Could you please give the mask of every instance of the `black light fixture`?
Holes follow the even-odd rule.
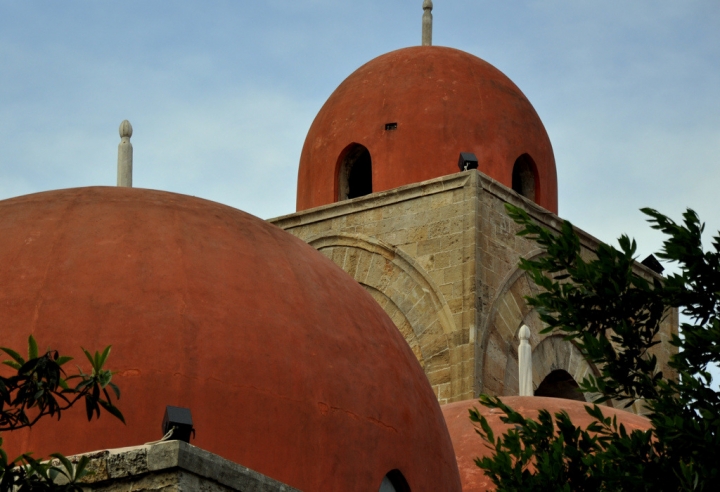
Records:
[[[461,171],[465,171],[471,169],[478,169],[478,160],[474,153],[465,152],[461,152],[459,157],[458,166]]]
[[[195,438],[195,432],[192,421],[191,412],[189,408],[170,406],[166,406],[162,427],[163,434],[165,435],[171,430],[173,431],[167,440],[180,440],[189,443],[191,433]]]
[[[659,274],[663,274],[664,268],[653,254],[648,255],[641,263],[655,272]]]

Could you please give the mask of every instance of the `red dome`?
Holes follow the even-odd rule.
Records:
[[[0,275],[1,295],[0,326],[3,346],[24,347],[31,332],[43,346],[81,357],[80,345],[91,349],[113,345],[109,363],[123,392],[119,405],[127,418],[127,427],[108,415],[88,425],[82,407],[67,412],[61,422],[45,421],[31,430],[4,434],[11,454],[22,451],[75,453],[140,444],[160,438],[165,405],[190,407],[197,432],[196,445],[303,490],[377,490],[386,472],[399,469],[414,490],[459,490],[459,479],[451,444],[438,403],[414,355],[390,319],[363,288],[313,248],[280,229],[246,213],[219,204],[187,196],[148,190],[103,187],[61,190],[0,201]]]
[[[486,417],[496,436],[503,434],[510,427],[500,421],[500,417],[504,415],[500,410],[484,407],[476,400],[468,400],[445,405],[442,409],[453,443],[461,478],[463,492],[481,492],[494,489],[492,482],[474,463],[474,458],[491,456],[491,451],[479,435],[475,432],[474,425],[469,418],[469,409],[475,408]],[[539,409],[546,409],[553,415],[561,411],[566,411],[575,425],[585,427],[593,421],[584,408],[588,404],[580,401],[546,397],[528,397],[512,396],[502,397],[502,401],[525,417],[537,418]],[[628,431],[649,429],[651,425],[648,419],[626,411],[603,406],[602,410],[605,416],[617,416],[618,422],[624,424]]]
[[[528,100],[512,81],[490,64],[466,52],[444,47],[418,46],[399,50],[380,56],[356,70],[333,93],[317,115],[307,135],[300,160],[297,200],[298,211],[335,202],[340,194],[338,180],[341,162],[353,144],[360,144],[369,151],[372,164],[372,192],[382,191],[458,172],[459,152],[472,152],[478,157],[480,171],[508,186],[512,185],[514,163],[526,153],[534,165],[535,202],[557,214],[557,177],[552,147],[542,122]]]

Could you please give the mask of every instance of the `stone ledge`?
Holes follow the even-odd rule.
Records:
[[[467,184],[473,174],[478,175],[477,171],[470,170],[392,189],[348,200],[341,201],[274,218],[268,219],[267,221],[283,229],[287,229],[354,213],[370,210],[388,205],[461,188]]]
[[[169,486],[174,490],[194,490],[199,485],[205,490],[211,491],[274,492],[290,492],[298,490],[262,474],[202,449],[180,441],[168,441],[152,444],[87,453],[90,459],[87,469],[94,472],[81,481],[90,490],[127,490],[140,491],[161,490]],[[76,462],[80,456],[73,456],[72,461]]]

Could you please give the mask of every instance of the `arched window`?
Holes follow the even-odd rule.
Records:
[[[380,485],[379,492],[412,492],[403,474],[399,470],[395,469],[389,472],[383,479]]]
[[[567,371],[559,369],[553,371],[545,377],[534,393],[535,396],[541,396],[567,399],[581,401],[586,401],[585,397],[579,389],[579,385]]]
[[[354,198],[366,195],[372,193],[372,163],[370,154],[367,148],[359,144],[354,143],[347,147],[342,153],[339,160],[338,181],[338,200],[342,200]]]
[[[534,162],[529,154],[523,154],[517,158],[514,164],[512,175],[512,189],[521,195],[533,201],[536,201],[537,177],[537,170]]]

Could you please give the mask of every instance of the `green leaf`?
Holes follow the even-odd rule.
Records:
[[[32,335],[30,335],[28,339],[28,355],[29,359],[34,359],[38,358],[38,347],[37,343]]]
[[[4,351],[6,353],[11,357],[20,365],[24,365],[25,364],[25,360],[15,351],[11,349],[4,347],[0,347],[0,350]]]
[[[82,350],[86,357],[89,361],[90,363],[94,370],[95,368],[95,361],[93,357],[89,351],[81,347]]]
[[[75,358],[68,356],[60,356],[56,361],[56,364],[57,362],[58,366],[61,366],[68,362],[73,360]]]
[[[13,368],[14,369],[18,370],[23,366],[17,362],[9,360],[6,360],[1,363]]]
[[[50,455],[50,456],[59,460],[67,471],[66,476],[70,479],[72,479],[74,475],[74,467],[68,458],[63,455],[59,453],[54,453]]]
[[[83,454],[80,458],[75,468],[75,472],[74,481],[80,480],[86,476],[93,473],[93,472],[86,469],[87,465],[89,464],[90,460],[89,456]]]
[[[119,388],[115,383],[109,382],[108,385],[113,391],[116,396],[116,399],[120,399],[120,395],[121,393]]]
[[[98,403],[106,410],[112,415],[119,419],[124,424],[126,424],[124,417],[118,408],[114,406],[110,403],[103,400],[98,400]]]
[[[111,345],[108,345],[104,350],[100,356],[99,360],[98,369],[101,369],[103,366],[111,350]]]

